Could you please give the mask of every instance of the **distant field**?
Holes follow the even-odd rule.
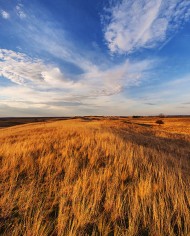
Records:
[[[45,122],[59,120],[64,120],[68,119],[67,117],[63,118],[59,118],[43,117],[35,117],[37,118],[31,117],[32,118],[28,117],[29,118],[25,117],[27,118],[0,118],[0,129],[2,128],[14,126],[19,125],[31,123],[41,122]]]
[[[105,120],[115,120],[122,121],[127,124],[133,124],[146,127],[173,133],[184,134],[190,134],[190,116],[188,117],[177,117],[173,118],[169,117],[168,118],[150,117],[135,118],[129,117],[108,117],[94,116],[96,117],[90,116],[92,117],[39,117],[33,118],[35,117],[15,118],[0,118],[0,129],[3,128],[19,125],[34,123],[40,122],[44,123],[45,122],[49,122],[63,120],[71,120],[80,119],[84,121]],[[164,125],[159,126],[159,125],[154,122],[159,119],[160,119],[164,121]]]
[[[126,235],[137,236],[190,235],[190,118],[186,117],[178,118],[168,118],[148,117],[144,118],[100,117],[83,117],[74,119],[64,118],[20,118],[0,120],[0,235],[9,236],[15,235],[36,236],[93,235],[122,236]],[[165,124],[159,125],[154,122],[161,118]]]

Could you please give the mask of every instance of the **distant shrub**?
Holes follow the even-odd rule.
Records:
[[[157,120],[155,123],[160,125],[165,123],[164,122],[163,120],[162,120]]]
[[[132,116],[132,118],[141,118],[143,116]]]

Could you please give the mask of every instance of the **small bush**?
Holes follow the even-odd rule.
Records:
[[[165,123],[164,122],[163,120],[162,120],[157,120],[155,123],[160,125]]]

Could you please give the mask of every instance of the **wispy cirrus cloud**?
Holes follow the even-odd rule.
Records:
[[[112,53],[131,53],[139,49],[144,48],[152,48],[163,42],[182,26],[184,22],[188,21],[190,18],[190,1],[184,0],[122,0],[117,2],[115,0],[113,5],[107,9],[106,17],[104,23],[104,36],[107,43],[108,47]]]
[[[52,16],[50,12],[40,6],[37,9],[36,5],[35,7],[26,8],[23,4],[18,4],[15,8],[16,15],[23,21],[17,20],[11,24],[14,26],[12,30],[17,36],[19,41],[26,44],[26,47],[32,51],[38,54],[48,54],[48,58],[54,58],[61,60],[64,64],[64,62],[71,65],[77,69],[84,72],[89,71],[96,70],[97,68],[90,58],[90,53],[76,46],[77,40],[76,42],[71,39],[68,33],[64,29],[64,28],[60,22],[56,21]],[[30,42],[30,45],[27,44]]]
[[[2,18],[7,19],[11,18],[10,17],[10,14],[6,11],[5,10],[1,10],[0,13]]]
[[[6,110],[16,110],[28,114],[33,110],[38,111],[38,114],[45,114],[48,110],[51,112],[59,112],[60,109],[61,114],[83,114],[85,111],[88,114],[95,114],[97,110],[104,112],[106,107],[111,112],[113,112],[113,104],[115,104],[116,108],[122,110],[123,102],[118,102],[122,105],[116,105],[118,101],[127,100],[121,96],[123,89],[129,86],[137,86],[146,77],[146,73],[152,69],[154,65],[153,61],[136,61],[131,62],[127,60],[120,64],[104,70],[98,67],[94,70],[77,75],[77,79],[72,79],[66,76],[60,67],[55,64],[47,63],[44,60],[30,57],[23,53],[19,53],[11,50],[4,49],[0,49],[0,81],[3,77],[13,82],[8,86],[1,86],[0,103],[0,107],[7,106]]]
[[[32,52],[35,50],[38,54],[48,53],[48,59],[50,63],[44,62],[43,60],[29,58],[25,54],[17,53],[16,57],[10,57],[11,53],[7,51],[6,58],[8,59],[1,64],[1,73],[18,83],[32,84],[36,83],[41,84],[49,81],[53,86],[64,87],[66,84],[66,80],[73,87],[72,92],[76,94],[83,94],[79,88],[76,92],[74,86],[78,88],[81,86],[86,91],[93,96],[108,96],[122,92],[123,87],[127,86],[138,85],[144,77],[146,71],[153,67],[152,61],[148,60],[136,61],[124,60],[116,65],[109,60],[103,58],[96,52],[89,52],[76,46],[74,41],[68,39],[69,37],[64,30],[64,27],[60,27],[59,23],[54,20],[44,9],[39,8],[34,10],[33,8],[27,9],[22,4],[16,5],[16,10],[25,12],[23,13],[28,16],[21,21],[13,22],[14,27],[19,34],[17,32],[18,37],[27,42],[27,47],[31,47]],[[59,66],[51,64],[51,63],[56,57],[63,63],[69,63],[80,69],[80,73],[74,74],[65,68],[63,73]],[[66,70],[71,77],[65,76],[65,70]],[[24,78],[22,74],[26,74],[29,76]],[[44,17],[35,17],[39,14]],[[18,58],[22,56],[22,60]],[[31,44],[28,46],[28,41]],[[93,59],[98,57],[98,60]],[[7,74],[9,70],[9,76]]]
[[[102,95],[109,96],[115,94],[121,93],[124,88],[127,87],[134,86],[138,86],[144,80],[148,78],[149,77],[149,73],[154,67],[156,63],[154,60],[149,60],[135,61],[131,62],[131,61],[127,59],[122,63],[111,68],[104,70],[100,69],[94,70],[91,72],[85,73],[83,76],[83,80],[88,81],[88,83],[96,95]]]
[[[145,105],[152,105],[154,104],[158,106],[161,106],[171,104],[167,107],[172,106],[169,108],[173,109],[171,108],[177,105],[175,104],[186,105],[184,104],[188,105],[190,100],[189,88],[190,86],[190,74],[186,74],[185,76],[181,77],[176,77],[175,79],[168,81],[163,81],[157,84],[157,86],[154,85],[150,86],[147,92],[145,97],[141,96],[143,94],[139,93],[136,97],[139,101],[143,101]],[[187,105],[186,113],[187,114],[189,113],[188,106]]]
[[[154,66],[154,61],[147,60],[141,61],[131,62],[127,60],[120,64],[104,70],[96,66],[96,69],[94,69],[90,72],[86,71],[86,72],[76,76],[77,78],[72,79],[66,76],[62,71],[58,65],[54,64],[47,63],[41,59],[35,58],[30,57],[23,53],[16,52],[11,50],[4,49],[0,49],[0,76],[4,77],[15,83],[23,86],[32,88],[38,86],[35,90],[42,89],[69,89],[69,93],[75,96],[79,96],[84,95],[84,90],[86,97],[103,96],[108,96],[119,93],[121,92],[123,87],[128,86],[135,86],[139,84],[144,77],[146,77],[146,73],[151,70]]]
[[[25,54],[16,52],[11,50],[4,49],[0,49],[0,76],[2,76],[10,80],[14,83],[26,86],[36,86],[34,85],[43,86],[59,87],[62,86],[66,87],[69,86],[67,85],[72,86],[72,81],[69,81],[61,71],[59,68],[52,64],[47,64],[42,60],[30,57]]]
[[[145,102],[155,108],[150,110],[156,114],[168,111],[168,103],[164,102],[170,96],[171,112],[176,101],[172,101],[180,84],[184,90],[183,84],[187,89],[187,83],[189,80],[189,76],[175,80],[167,84],[160,85],[157,92],[148,93],[149,98],[146,101],[142,99],[128,99],[122,92],[125,87],[136,86],[142,83],[142,80],[147,77],[154,66],[154,61],[148,61],[148,60],[132,62],[128,60],[120,64],[106,70],[98,69],[89,73],[82,73],[76,82],[65,76],[61,69],[55,64],[48,64],[41,59],[34,58],[30,57],[25,54],[16,52],[9,50],[2,49],[0,52],[0,75],[13,82],[10,86],[1,87],[0,100],[0,109],[1,115],[6,116],[15,114],[24,115],[54,115],[55,113],[59,115],[102,114],[112,115],[117,114],[123,115],[126,109],[132,115],[134,107],[138,107],[138,111],[143,113],[143,109],[147,108],[140,103]],[[180,102],[189,100],[189,96],[184,97]],[[188,112],[184,107],[184,114]],[[7,113],[4,112],[5,108]]]

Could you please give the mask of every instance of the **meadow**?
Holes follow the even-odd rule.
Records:
[[[60,120],[38,120],[38,122],[23,124],[5,128],[5,124],[0,130],[0,235],[9,236],[74,236],[92,235],[97,236],[122,236],[126,235],[133,236],[161,236],[190,235],[190,118],[162,118],[165,124],[161,125],[155,124],[156,118],[83,117],[74,119]]]

